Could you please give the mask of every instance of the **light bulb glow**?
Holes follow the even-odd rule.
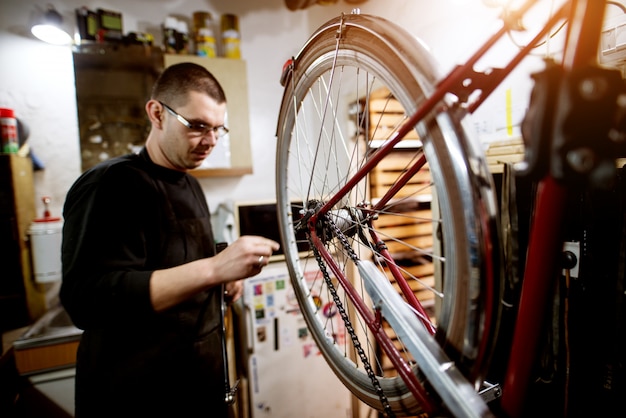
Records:
[[[51,44],[58,45],[67,45],[71,44],[72,40],[71,36],[68,33],[57,27],[52,25],[40,24],[32,27],[31,31],[34,36],[43,41]]]

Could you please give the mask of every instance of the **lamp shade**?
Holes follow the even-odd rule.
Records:
[[[66,31],[62,29],[63,18],[60,14],[53,6],[49,5],[48,8],[41,16],[32,27],[31,31],[34,36],[43,41],[51,44],[60,45],[67,45],[71,44],[72,40],[71,36]]]

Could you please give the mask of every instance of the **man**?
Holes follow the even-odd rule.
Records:
[[[108,160],[82,174],[69,191],[65,203],[62,253],[63,281],[60,293],[61,300],[76,326],[84,330],[78,351],[76,377],[76,414],[77,418],[110,417],[226,417],[220,307],[223,287],[230,300],[238,299],[242,291],[241,279],[258,274],[279,244],[271,240],[254,236],[241,237],[218,255],[215,251],[209,210],[200,185],[187,171],[199,166],[225,132],[226,97],[217,80],[203,67],[188,62],[169,67],[161,74],[145,107],[152,126],[144,147],[139,153]]]

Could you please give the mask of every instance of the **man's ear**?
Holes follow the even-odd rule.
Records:
[[[163,116],[163,106],[156,100],[152,99],[147,102],[145,107],[146,113],[148,117],[152,124],[159,128],[163,127],[162,126]]]

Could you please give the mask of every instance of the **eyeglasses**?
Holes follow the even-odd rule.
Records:
[[[190,122],[171,108],[171,107],[164,103],[159,101],[160,104],[170,113],[183,125],[189,129],[194,135],[201,136],[206,136],[209,132],[213,132],[213,133],[217,138],[221,138],[229,132],[228,128],[222,125],[214,127],[203,123],[192,123]]]

